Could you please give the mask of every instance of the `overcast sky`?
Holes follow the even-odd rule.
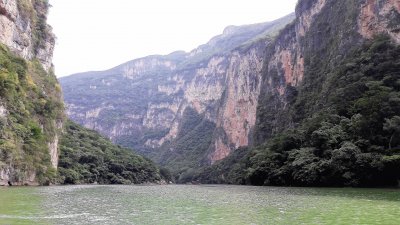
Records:
[[[221,33],[227,25],[239,25],[270,21],[286,15],[294,11],[297,0],[168,0],[50,0],[51,7],[48,21],[57,37],[53,63],[58,77],[64,76],[79,72],[108,69],[130,60],[153,54],[166,54],[178,50],[189,51],[206,42],[212,37]]]

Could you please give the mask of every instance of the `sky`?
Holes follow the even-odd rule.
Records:
[[[158,54],[164,55],[179,50],[190,51],[200,45],[205,43],[214,36],[221,34],[224,28],[230,25],[240,25],[271,21],[284,16],[294,11],[297,0],[178,0],[49,0],[51,6],[47,22],[53,27],[53,31],[57,37],[53,61],[55,67],[56,75],[60,77],[80,72],[103,70],[111,68],[128,61],[149,55]]]

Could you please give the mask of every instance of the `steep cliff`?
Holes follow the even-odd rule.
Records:
[[[285,28],[267,48],[265,62],[263,67],[254,138],[257,147],[252,149],[242,149],[224,160],[200,172],[196,179],[203,182],[246,183],[261,185],[338,186],[370,186],[397,185],[400,178],[397,172],[400,168],[400,133],[398,129],[400,125],[400,90],[398,84],[400,77],[400,57],[399,35],[400,18],[399,1],[384,0],[380,1],[369,0],[353,1],[317,0],[300,0],[296,8],[296,20]]]
[[[0,25],[1,29],[0,38],[0,42],[9,47],[12,52],[27,60],[38,59],[41,63],[44,69],[47,71],[51,69],[55,38],[51,30],[51,27],[47,25],[47,14],[49,5],[47,0],[2,0],[0,3]]]
[[[49,183],[55,175],[58,162],[58,139],[63,120],[63,104],[61,98],[61,89],[53,72],[51,60],[54,46],[54,36],[51,31],[51,27],[46,24],[47,11],[49,6],[46,0],[0,0],[0,7],[0,124],[0,185],[11,183],[20,185],[27,184]]]
[[[167,165],[175,171],[185,171],[204,164],[212,163],[225,157],[236,148],[248,145],[254,125],[261,77],[260,73],[263,63],[264,48],[278,31],[293,19],[293,14],[276,21],[239,27],[231,26],[225,29],[223,34],[216,37],[189,53],[176,52],[166,56],[150,56],[123,64],[107,71],[78,74],[60,79],[64,92],[70,118],[109,137],[115,142],[138,150],[143,154],[149,156],[163,165]]]
[[[258,112],[256,139],[259,144],[266,139],[286,128],[292,127],[300,120],[310,115],[314,112],[320,110],[322,102],[299,102],[295,103],[297,111],[291,111],[290,102],[296,100],[295,96],[300,92],[305,94],[314,93],[302,90],[308,86],[317,87],[321,90],[327,75],[319,77],[319,73],[328,74],[341,64],[344,58],[355,49],[378,34],[388,34],[394,42],[399,43],[399,1],[393,1],[370,1],[362,1],[356,2],[352,1],[336,2],[324,0],[313,1],[299,1],[296,11],[296,22],[286,28],[269,47],[265,61],[263,76],[263,84]],[[306,111],[298,110],[302,104]],[[305,100],[314,96],[306,96]],[[307,73],[307,77],[303,76]]]

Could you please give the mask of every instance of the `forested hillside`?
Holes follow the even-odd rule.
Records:
[[[151,161],[135,154],[132,151],[113,144],[96,132],[82,127],[68,120],[65,125],[65,133],[61,139],[60,144],[60,158],[58,171],[60,178],[60,183],[69,184],[85,184],[89,183],[108,184],[135,184],[149,182],[155,183],[160,181],[158,169]]]

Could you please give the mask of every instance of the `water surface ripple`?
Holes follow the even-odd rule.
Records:
[[[400,225],[400,190],[394,189],[362,189],[340,188],[295,188],[273,187],[232,186],[224,185],[170,185],[128,186],[79,185],[77,186],[63,186],[28,188],[21,188],[26,192],[20,196],[22,202],[26,202],[26,197],[31,195],[38,199],[37,206],[24,211],[18,210],[3,212],[0,206],[0,224],[75,224],[239,224],[387,224]],[[1,188],[0,193],[8,192],[7,188]],[[18,196],[14,202],[18,203]]]

